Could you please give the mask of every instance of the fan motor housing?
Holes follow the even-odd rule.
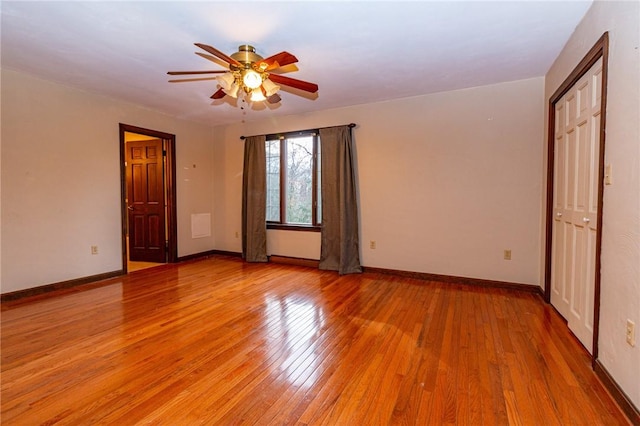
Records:
[[[244,64],[251,64],[262,60],[264,58],[256,53],[255,52],[255,48],[250,45],[240,45],[237,52],[230,55],[230,57]]]

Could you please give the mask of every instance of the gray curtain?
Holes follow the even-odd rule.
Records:
[[[320,269],[334,270],[342,274],[357,273],[362,272],[359,256],[359,239],[356,188],[351,130],[347,125],[320,129],[322,169],[321,174],[322,219]]]
[[[266,245],[266,157],[265,146],[266,136],[261,136],[246,137],[244,144],[243,190],[242,207],[242,254],[244,259],[249,262],[267,262]]]

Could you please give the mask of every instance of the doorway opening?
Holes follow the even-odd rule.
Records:
[[[175,172],[175,135],[120,123],[121,202],[122,230],[122,260],[124,273],[156,266],[177,261],[177,242]]]

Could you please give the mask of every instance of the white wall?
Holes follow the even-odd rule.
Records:
[[[241,251],[240,240],[235,238],[233,232],[240,229],[243,143],[238,136],[306,129],[354,122],[358,124],[354,131],[359,184],[361,231],[361,260],[364,266],[442,274],[539,285],[540,228],[543,121],[543,78],[526,80],[276,119],[217,127],[215,131],[215,177],[217,194],[225,192],[216,207],[216,249]],[[271,230],[268,237],[269,254],[311,258],[319,257],[319,237],[317,233],[299,233],[295,240]],[[512,249],[513,261],[503,260],[503,249]],[[370,240],[376,240],[376,250],[369,249]]]
[[[607,109],[606,120],[605,163],[613,165],[613,185],[604,187],[601,266],[601,297],[599,343],[599,360],[638,408],[640,405],[640,281],[640,49],[640,2],[596,1],[592,6],[545,77],[545,94],[546,104],[553,93],[605,31],[609,32],[610,41]],[[636,337],[638,342],[633,349],[625,343],[625,324],[627,319],[632,319],[637,326]]]
[[[121,234],[119,123],[176,134],[178,234],[178,255],[182,256],[213,249],[215,238],[191,239],[190,213],[207,213],[213,210],[213,164],[212,131],[208,127],[179,120],[128,104],[42,80],[8,70],[2,70],[1,99],[2,105],[1,234],[2,270],[1,289],[3,293],[122,269]],[[90,255],[90,245],[99,246],[99,255]]]

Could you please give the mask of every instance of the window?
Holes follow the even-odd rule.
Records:
[[[290,229],[319,230],[321,204],[320,199],[320,171],[319,138],[315,132],[297,132],[293,135],[280,136],[269,136],[266,141],[267,204],[266,209],[267,227],[273,229]]]

